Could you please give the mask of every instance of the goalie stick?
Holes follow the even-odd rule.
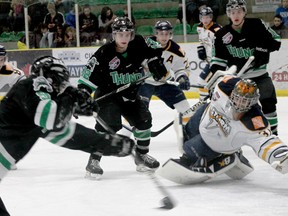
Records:
[[[146,172],[146,173],[154,183],[157,187],[160,192],[165,196],[161,201],[163,205],[161,208],[170,210],[171,209],[175,207],[175,205],[173,201],[172,200],[171,196],[166,189],[159,180],[156,176],[154,172]],[[93,112],[93,115],[96,120],[105,130],[111,134],[116,134],[114,130],[108,125],[107,124],[96,112]],[[134,159],[135,157],[135,155],[132,151],[132,155]]]

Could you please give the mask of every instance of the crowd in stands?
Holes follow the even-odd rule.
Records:
[[[29,5],[28,10],[28,17],[30,36],[29,34],[30,48],[72,47],[76,45],[76,23],[74,1],[65,0],[40,0],[36,2],[35,0],[12,0],[9,8],[5,9],[9,11],[3,23],[3,16],[1,19],[1,31],[19,32],[24,31],[24,4]],[[108,6],[103,6],[101,11],[93,11],[89,5],[82,5],[79,9],[79,24],[80,46],[101,45],[112,39],[111,34],[111,25],[116,16],[112,9]],[[217,22],[218,14],[223,13],[223,8],[226,4],[225,0],[185,0],[186,8],[186,18],[192,29],[193,25],[199,23],[199,11],[204,7],[209,6],[213,11],[213,21]],[[271,27],[283,38],[288,38],[287,30],[288,26],[288,0],[282,0],[282,4],[275,12],[275,16],[271,22]],[[182,11],[182,0],[179,0],[179,4],[178,13],[176,18],[175,25],[183,22]],[[123,15],[128,17],[128,10],[126,4],[123,8]],[[18,40],[25,44],[26,37],[24,36]],[[132,21],[135,25],[135,19],[132,12]],[[4,9],[1,4],[1,10],[5,10]]]

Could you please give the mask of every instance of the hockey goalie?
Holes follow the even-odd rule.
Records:
[[[181,184],[191,184],[206,181],[224,173],[233,179],[241,179],[253,171],[253,167],[243,155],[241,151],[241,146],[248,146],[252,148],[258,157],[270,164],[272,167],[283,174],[288,173],[288,146],[276,136],[272,134],[269,123],[261,111],[261,107],[258,102],[260,95],[256,83],[248,79],[242,79],[238,77],[230,75],[226,75],[217,82],[212,94],[211,102],[204,105],[197,110],[183,129],[183,146],[182,144],[183,155],[178,159],[170,159],[157,171],[159,175],[172,181]],[[182,128],[178,126],[178,130]]]

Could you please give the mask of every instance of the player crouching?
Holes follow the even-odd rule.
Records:
[[[243,79],[233,76],[224,76],[217,84],[212,95],[211,102],[200,107],[192,117],[184,128],[184,134],[183,155],[178,159],[169,159],[158,172],[162,176],[172,181],[182,184],[188,184],[202,182],[215,177],[223,173],[234,179],[241,179],[254,170],[253,167],[246,158],[241,154],[241,146],[249,146],[253,149],[257,156],[268,163],[278,171],[284,174],[288,172],[288,147],[276,136],[272,134],[269,123],[262,112],[258,102],[260,96],[259,91],[255,82],[248,79]]]

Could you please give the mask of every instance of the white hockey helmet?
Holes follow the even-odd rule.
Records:
[[[226,13],[228,17],[229,15],[231,11],[231,10],[236,9],[243,9],[244,12],[247,13],[246,2],[245,0],[229,0],[229,1],[226,6]]]
[[[258,88],[255,82],[249,79],[240,79],[242,80],[238,81],[233,89],[229,98],[229,102],[231,106],[235,111],[239,113],[249,111],[253,105],[257,104],[260,96]]]

